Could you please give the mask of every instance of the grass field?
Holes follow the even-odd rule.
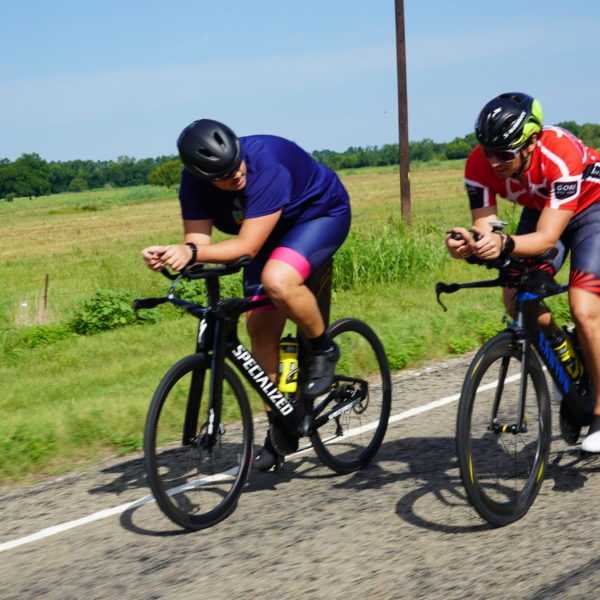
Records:
[[[18,199],[0,206],[0,258],[2,265],[0,372],[2,391],[0,398],[0,484],[22,483],[140,448],[146,409],[155,387],[168,366],[193,350],[196,321],[191,317],[166,312],[156,324],[130,326],[92,336],[74,335],[33,346],[25,333],[37,325],[65,323],[78,300],[92,296],[98,289],[127,289],[132,297],[164,294],[165,280],[142,266],[139,249],[154,243],[171,243],[181,240],[181,225],[176,191],[150,186],[136,188],[91,191],[32,199]],[[351,315],[368,321],[382,339],[393,368],[397,370],[471,350],[500,328],[502,312],[498,290],[463,292],[445,299],[450,311],[444,313],[435,300],[434,282],[487,278],[491,273],[448,258],[444,246],[445,231],[452,225],[469,225],[469,210],[462,183],[462,160],[414,166],[411,175],[413,225],[409,229],[400,220],[399,181],[397,168],[374,168],[339,173],[352,198],[353,220],[351,236],[337,255],[335,279],[340,283],[333,296],[332,318]],[[513,221],[517,218],[510,208],[503,218]]]

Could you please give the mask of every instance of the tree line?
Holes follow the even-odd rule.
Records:
[[[122,155],[115,161],[95,161],[87,160],[55,161],[47,162],[36,153],[24,154],[14,161],[0,158],[0,198],[9,201],[16,197],[32,197],[70,191],[74,192],[105,187],[126,187],[147,184],[163,185],[171,187],[177,186],[182,166],[177,155],[138,159]],[[386,144],[382,146],[350,147],[346,151],[316,150],[311,155],[318,161],[335,170],[360,167],[393,165],[398,163],[399,144]],[[470,133],[465,136],[448,142],[436,142],[429,138],[409,143],[410,161],[426,161],[466,158],[477,143],[474,133]],[[573,121],[567,121],[558,124],[582,139],[586,145],[600,150],[600,124],[586,124],[580,125]]]
[[[56,194],[69,191],[74,192],[105,187],[127,187],[148,184],[152,173],[159,166],[175,159],[173,156],[167,156],[137,160],[127,156],[121,156],[115,161],[96,161],[88,160],[54,161],[48,162],[34,152],[22,155],[12,162],[7,159],[0,159],[0,197],[9,201],[15,197],[29,197]],[[182,169],[177,160],[178,170]]]
[[[397,143],[380,147],[352,147],[341,153],[328,150],[314,151],[313,156],[327,166],[336,170],[344,168],[357,168],[369,166],[380,166],[398,164],[399,147]],[[465,159],[477,144],[475,133],[470,133],[461,138],[458,137],[447,143],[440,143],[428,138],[418,141],[409,141],[409,153],[411,162],[416,161],[427,162],[437,160]],[[557,123],[557,126],[565,128],[581,139],[587,146],[600,150],[600,124],[588,124],[580,125],[573,121]]]

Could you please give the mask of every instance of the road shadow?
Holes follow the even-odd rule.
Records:
[[[421,528],[448,533],[469,533],[493,527],[482,520],[470,504],[460,477],[454,437],[438,438],[406,438],[395,446],[396,453],[395,460],[406,464],[403,479],[413,481],[416,485],[397,502],[396,513],[401,519]],[[550,451],[548,467],[542,486],[551,486],[552,492],[571,493],[584,487],[589,474],[600,471],[600,456],[583,455],[577,446],[566,450]],[[417,510],[416,506],[428,496],[428,510]],[[555,443],[561,439],[557,436],[553,439]]]
[[[288,459],[282,471],[262,473],[252,472],[242,494],[242,502],[244,495],[267,491],[280,492],[293,481],[304,479],[315,481],[322,480],[327,489],[340,489],[355,492],[362,490],[384,489],[394,485],[411,488],[396,502],[395,511],[399,518],[417,527],[448,533],[468,533],[492,527],[481,519],[470,505],[460,478],[456,454],[454,437],[413,437],[385,441],[373,461],[362,470],[346,475],[341,475],[324,469],[318,458],[311,449]],[[544,487],[550,485],[553,492],[572,493],[584,486],[590,474],[600,470],[600,457],[582,456],[577,447],[551,451]],[[105,494],[118,496],[126,491],[139,490],[140,496],[149,494],[144,468],[143,459],[140,457],[106,467],[100,472],[111,477],[104,484],[89,489],[89,494]],[[146,501],[125,510],[121,515],[121,523],[124,528],[141,535],[170,536],[188,533],[175,525],[164,530],[143,528],[134,522],[135,513]],[[420,509],[421,503],[428,506],[428,510]]]

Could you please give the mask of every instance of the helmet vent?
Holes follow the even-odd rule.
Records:
[[[214,133],[214,138],[221,148],[225,150],[226,146],[226,143],[222,136],[217,132]]]

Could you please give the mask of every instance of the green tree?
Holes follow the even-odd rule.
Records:
[[[11,163],[4,163],[0,165],[0,198],[11,192],[21,197],[26,196],[30,197],[44,195],[51,193],[51,186],[48,176],[48,164],[36,154],[24,154],[18,159]]]
[[[180,180],[182,168],[182,163],[178,160],[171,160],[160,164],[153,169],[148,176],[148,180],[150,184],[168,187],[169,188],[177,186]]]
[[[472,148],[468,142],[463,138],[456,138],[448,143],[445,148],[445,154],[447,159],[458,159],[467,158],[470,153]]]
[[[88,185],[86,180],[80,177],[74,177],[71,181],[68,187],[69,191],[74,192],[79,192],[83,191],[87,189]]]

